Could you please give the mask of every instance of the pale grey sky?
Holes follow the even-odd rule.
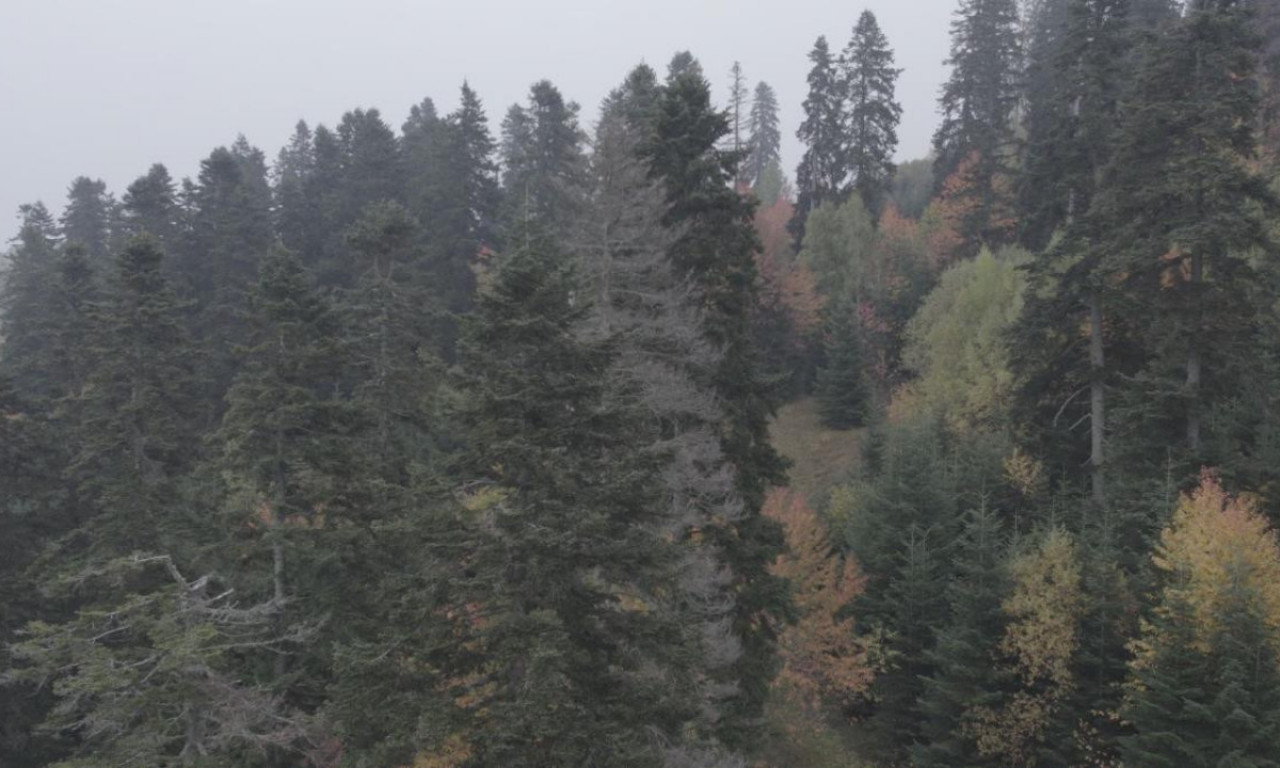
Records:
[[[723,104],[731,63],[739,59],[751,84],[764,79],[777,90],[782,110],[785,164],[790,176],[801,151],[794,136],[806,90],[807,54],[818,34],[825,34],[834,50],[842,49],[861,10],[875,11],[904,70],[898,93],[904,107],[900,157],[924,156],[936,121],[936,97],[945,73],[950,18],[958,0],[635,0],[345,0],[0,0],[0,245],[15,234],[17,205],[39,199],[59,214],[69,182],[79,174],[104,179],[116,196],[154,162],[164,162],[176,178],[195,174],[200,159],[241,132],[273,158],[299,118],[333,125],[348,108],[376,107],[397,131],[410,106],[431,95],[442,113],[453,110],[461,81],[468,79],[484,101],[494,133],[508,105],[523,99],[531,82],[546,77],[583,106],[584,124],[592,123],[600,100],[638,61],[647,61],[662,73],[672,52],[688,48],[698,57]]]

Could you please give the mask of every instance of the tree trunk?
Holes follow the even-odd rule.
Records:
[[[1188,448],[1194,456],[1199,454],[1201,437],[1200,400],[1200,392],[1202,373],[1202,361],[1199,336],[1199,328],[1201,313],[1198,306],[1195,314],[1196,324],[1191,334],[1186,369],[1186,386],[1188,399],[1186,432]],[[1198,305],[1201,300],[1198,294],[1203,278],[1203,255],[1195,252],[1191,258],[1191,271],[1190,282],[1192,290],[1196,292],[1194,298]]]
[[[1090,294],[1090,359],[1091,427],[1091,451],[1090,460],[1092,491],[1094,502],[1101,508],[1105,508],[1106,501],[1103,465],[1104,461],[1105,397],[1103,374],[1104,356],[1101,298],[1095,289]]]

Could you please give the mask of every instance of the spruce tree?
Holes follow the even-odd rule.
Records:
[[[298,121],[288,143],[282,148],[272,169],[272,193],[275,216],[275,232],[284,246],[298,253],[315,248],[313,227],[315,214],[307,194],[307,188],[315,171],[314,135],[305,121]]]
[[[1015,142],[1013,116],[1021,98],[1021,54],[1018,32],[1019,17],[1015,0],[962,0],[953,20],[951,54],[947,62],[953,68],[939,100],[943,120],[934,135],[935,181],[941,186],[957,172],[964,171],[960,195],[967,210],[960,233],[970,248],[979,243],[997,245],[1003,225],[999,211],[1011,192]]]
[[[580,202],[585,162],[582,147],[584,135],[578,123],[579,106],[574,102],[566,102],[557,88],[544,79],[531,86],[527,106],[513,105],[502,123],[503,184],[507,199],[508,219],[514,221],[533,220],[550,233],[559,233],[571,218]]]
[[[101,303],[93,309],[87,381],[75,404],[80,416],[76,431],[77,448],[70,476],[96,513],[88,522],[89,549],[106,557],[117,557],[136,551],[167,551],[182,523],[177,502],[178,482],[198,458],[197,405],[191,342],[181,322],[182,305],[162,272],[163,254],[153,237],[136,237],[118,256]]]
[[[73,181],[68,193],[68,201],[60,222],[64,240],[69,243],[78,243],[85,249],[90,261],[96,265],[105,264],[112,235],[111,231],[116,205],[114,198],[107,192],[105,182],[82,176]]]
[[[818,399],[823,423],[834,429],[847,429],[866,425],[871,406],[865,356],[860,332],[858,307],[845,302],[830,311],[830,325],[825,345],[825,366],[818,371],[815,394]]]
[[[759,190],[769,168],[781,163],[780,150],[781,139],[778,103],[776,93],[768,83],[760,81],[755,88],[750,112],[747,145],[748,152],[745,163],[745,178],[753,189]]]
[[[802,241],[808,216],[824,203],[841,200],[848,171],[845,142],[845,100],[840,73],[824,36],[820,36],[808,56],[813,65],[808,75],[809,92],[803,104],[805,118],[795,134],[807,147],[796,172],[797,202],[795,216],[788,226],[797,244]]]
[[[122,199],[124,235],[132,237],[147,233],[157,239],[162,247],[171,251],[178,246],[179,218],[180,214],[173,182],[165,166],[157,163],[151,166],[148,172],[129,185]]]
[[[1236,378],[1230,372],[1247,357],[1261,297],[1256,296],[1259,261],[1248,256],[1251,248],[1266,252],[1271,243],[1264,216],[1276,206],[1263,178],[1248,165],[1255,155],[1258,102],[1255,75],[1258,40],[1252,29],[1254,15],[1249,5],[1197,3],[1181,21],[1170,24],[1146,47],[1122,114],[1114,155],[1095,205],[1103,270],[1117,288],[1116,306],[1140,332],[1141,347],[1149,353],[1134,387],[1120,392],[1121,418],[1131,420],[1127,431],[1138,439],[1124,447],[1133,455],[1146,453],[1152,441],[1181,445],[1188,459],[1202,458],[1205,414],[1214,402],[1231,397]],[[1157,413],[1176,415],[1180,430],[1166,417],[1150,420],[1153,404]]]
[[[998,759],[981,750],[973,728],[977,714],[997,710],[1012,683],[994,659],[1005,626],[1001,606],[1008,589],[1004,560],[1004,537],[998,517],[984,506],[970,513],[955,550],[954,575],[945,592],[950,617],[938,631],[935,647],[925,653],[934,671],[926,679],[919,703],[920,741],[910,747],[912,766],[929,767],[999,765]]]
[[[893,157],[898,145],[897,128],[903,111],[895,96],[896,80],[902,71],[894,67],[894,55],[873,13],[864,11],[854,28],[852,36],[842,55],[839,63],[844,97],[847,101],[847,163],[850,174],[850,184],[874,219],[879,220],[895,171]]]
[[[1206,686],[1210,684],[1211,661],[1201,648],[1196,647],[1193,615],[1186,603],[1175,603],[1156,619],[1154,626],[1162,635],[1161,647],[1135,672],[1134,679],[1140,688],[1126,701],[1121,713],[1134,732],[1120,739],[1120,752],[1127,765],[1212,766],[1207,747],[1214,739],[1215,731],[1209,706],[1211,693]]]
[[[411,197],[410,209],[421,223],[420,240],[425,256],[424,266],[433,288],[437,306],[449,314],[438,317],[437,338],[445,359],[452,359],[457,337],[455,316],[470,311],[476,286],[474,267],[486,248],[493,249],[497,244],[497,224],[501,203],[497,164],[494,159],[495,146],[481,102],[473,90],[464,81],[458,108],[430,128],[420,151],[424,153],[418,197]]]
[[[654,177],[663,182],[670,207],[664,222],[682,233],[669,250],[671,265],[701,293],[705,339],[721,350],[721,357],[709,379],[726,412],[719,436],[725,458],[736,474],[735,483],[744,505],[741,517],[707,532],[723,547],[738,599],[733,627],[743,644],[743,654],[735,670],[742,692],[740,707],[723,718],[720,735],[731,747],[749,743],[758,732],[752,725],[760,716],[769,681],[775,670],[773,623],[787,614],[786,586],[769,574],[768,569],[783,542],[778,525],[759,514],[768,487],[784,482],[784,463],[768,441],[769,393],[761,377],[757,351],[751,336],[751,318],[756,302],[756,271],[752,254],[758,248],[752,221],[754,202],[729,187],[736,174],[737,155],[717,151],[717,144],[729,130],[725,116],[711,106],[709,84],[687,68],[667,81],[658,115],[655,134],[644,153]]]
[[[469,443],[465,466],[489,493],[483,537],[473,557],[485,618],[478,637],[482,670],[494,683],[490,693],[474,705],[470,764],[516,766],[607,764],[632,767],[657,764],[654,733],[671,740],[691,714],[667,689],[682,678],[673,658],[680,631],[661,596],[673,585],[675,546],[659,534],[657,523],[662,514],[653,459],[633,443],[638,413],[633,402],[605,397],[614,348],[610,338],[587,339],[580,333],[589,308],[567,259],[545,237],[529,230],[512,239],[521,247],[505,257],[491,287],[478,296],[477,311],[464,323],[464,388],[469,394],[465,414]]]

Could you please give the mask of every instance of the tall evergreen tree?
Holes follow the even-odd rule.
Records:
[[[129,185],[122,199],[124,234],[130,237],[148,233],[159,241],[161,247],[171,251],[178,246],[179,219],[180,213],[174,184],[165,166],[158,163],[151,166],[148,172]]]
[[[671,588],[676,550],[655,525],[661,515],[653,460],[632,443],[635,403],[608,398],[606,383],[613,355],[611,339],[585,339],[580,330],[589,306],[573,298],[581,289],[566,258],[535,232],[511,238],[522,247],[504,259],[491,288],[478,296],[477,312],[466,320],[464,350],[470,443],[467,466],[493,489],[484,538],[475,554],[475,572],[480,573],[485,619],[478,631],[484,672],[495,682],[483,701],[472,705],[477,722],[467,764],[517,766],[606,764],[624,766],[655,765],[658,738],[675,738],[691,713],[669,689],[682,681],[677,661],[679,628],[661,596]]]
[[[741,707],[724,718],[720,736],[733,747],[752,741],[775,666],[773,623],[788,613],[785,585],[767,572],[783,541],[777,524],[759,514],[767,488],[783,482],[784,463],[768,442],[768,422],[771,406],[766,385],[759,373],[758,354],[750,334],[756,287],[756,271],[752,255],[758,247],[752,221],[753,201],[729,187],[736,174],[737,155],[718,151],[717,144],[729,130],[725,115],[712,108],[708,82],[686,69],[667,80],[653,138],[645,151],[653,176],[663,182],[670,207],[665,222],[682,233],[669,250],[669,258],[678,275],[689,280],[702,296],[705,338],[723,354],[710,379],[725,411],[720,437],[725,457],[736,473],[735,485],[745,505],[741,517],[708,532],[724,550],[738,600],[732,629],[742,640],[744,651],[735,671],[742,690]]]
[[[877,221],[883,208],[895,170],[893,159],[898,144],[897,127],[901,119],[902,107],[896,100],[896,80],[902,71],[894,67],[894,55],[873,13],[864,11],[854,28],[852,36],[840,59],[842,90],[847,103],[847,162],[852,190],[860,195],[866,208]]]
[[[953,68],[939,100],[943,120],[934,135],[935,178],[940,186],[960,170],[965,172],[961,194],[967,210],[961,234],[971,248],[978,243],[997,244],[1001,227],[999,210],[1012,191],[1010,178],[1015,154],[1014,115],[1021,98],[1021,52],[1018,32],[1019,16],[1015,0],[962,0],[953,20],[951,53],[947,63]]]
[[[753,189],[759,188],[770,166],[779,165],[781,160],[780,152],[781,138],[779,123],[779,107],[776,94],[772,87],[762,81],[756,85],[750,111],[747,145],[748,153],[745,163],[746,179]]]
[[[839,70],[824,36],[820,35],[808,57],[813,65],[808,75],[809,92],[803,104],[805,118],[797,131],[797,136],[807,147],[796,172],[797,202],[795,215],[789,227],[796,242],[802,241],[807,217],[823,203],[840,200],[848,172],[845,154],[845,96]]]
[[[181,322],[181,305],[162,271],[163,254],[153,238],[142,236],[133,240],[118,256],[103,299],[92,314],[91,367],[77,406],[81,415],[76,431],[77,449],[70,476],[96,511],[88,524],[89,550],[109,559],[137,551],[167,551],[182,523],[177,493],[180,479],[198,457],[197,408],[191,342]]]
[[[831,326],[825,346],[825,365],[818,373],[815,395],[818,399],[824,424],[835,429],[847,429],[865,425],[870,415],[870,396],[865,357],[863,353],[857,307],[846,301],[830,309]]]
[[[315,248],[314,238],[315,213],[312,203],[307,194],[308,187],[315,172],[315,157],[313,133],[305,121],[298,121],[288,143],[282,148],[272,169],[272,190],[275,218],[275,231],[280,241],[286,247],[299,252]]]
[[[939,630],[935,647],[926,654],[935,670],[925,681],[919,707],[921,741],[910,748],[912,765],[925,767],[999,765],[997,758],[983,753],[973,729],[977,713],[996,710],[1010,684],[993,658],[1004,630],[1001,605],[1007,591],[1007,576],[1004,566],[1004,540],[999,520],[991,510],[981,506],[969,515],[963,535],[956,546],[954,574],[946,592],[950,618]]]
[[[450,314],[440,318],[438,333],[441,350],[448,359],[452,356],[457,336],[456,323],[451,317],[470,311],[476,286],[475,267],[485,249],[494,249],[497,244],[497,223],[501,202],[497,167],[494,157],[495,146],[481,102],[473,90],[464,81],[458,108],[436,124],[423,123],[430,126],[425,140],[421,185],[416,191],[418,204],[410,208],[421,223],[421,237],[427,260],[425,264],[434,288],[439,308]]]
[[[749,96],[746,80],[740,62],[734,61],[730,71],[729,116],[732,133],[732,140],[731,149],[735,152],[742,152],[744,148],[744,140],[743,129],[747,118],[748,108],[747,103]],[[741,174],[745,167],[740,169],[740,177],[735,179],[735,183],[744,183],[744,178]]]
[[[552,233],[561,231],[580,203],[585,163],[582,147],[584,135],[578,124],[579,106],[574,102],[566,102],[557,88],[544,79],[531,87],[527,106],[512,105],[502,125],[503,184],[507,198],[508,215],[511,221],[533,220]]]
[[[1262,177],[1248,166],[1256,151],[1255,129],[1258,106],[1255,72],[1258,40],[1252,29],[1253,15],[1250,5],[1204,2],[1193,5],[1185,18],[1166,27],[1145,50],[1123,113],[1114,157],[1095,205],[1104,270],[1118,287],[1117,308],[1128,314],[1133,327],[1142,329],[1142,344],[1152,355],[1136,388],[1119,393],[1138,420],[1129,429],[1142,431],[1131,448],[1139,452],[1154,439],[1162,445],[1182,443],[1188,457],[1201,458],[1204,414],[1214,400],[1231,396],[1234,366],[1244,364],[1258,309],[1256,260],[1249,257],[1251,248],[1266,252],[1271,243],[1264,220],[1276,204]],[[1179,413],[1181,440],[1167,418],[1158,430],[1146,417],[1155,402],[1162,413]]]
[[[107,258],[116,205],[114,198],[107,192],[105,182],[82,176],[73,181],[69,190],[67,204],[60,222],[64,240],[69,243],[76,242],[84,247],[91,262],[97,265],[103,265]]]

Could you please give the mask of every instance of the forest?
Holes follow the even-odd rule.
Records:
[[[593,119],[547,79],[494,120],[466,81],[447,115],[425,97],[396,129],[377,108],[351,109],[330,126],[301,121],[273,161],[242,136],[208,153],[194,178],[175,179],[158,163],[118,193],[89,176],[73,179],[60,216],[38,201],[19,208],[20,232],[0,258],[0,766],[7,768],[1077,768],[1263,768],[1280,766],[1280,158],[1280,0],[957,0],[930,157],[896,163],[902,111],[893,45],[869,10],[813,43],[801,124],[784,127],[775,90],[742,69],[709,74],[690,51],[623,73]],[[804,144],[797,168],[782,167],[784,130]]]

